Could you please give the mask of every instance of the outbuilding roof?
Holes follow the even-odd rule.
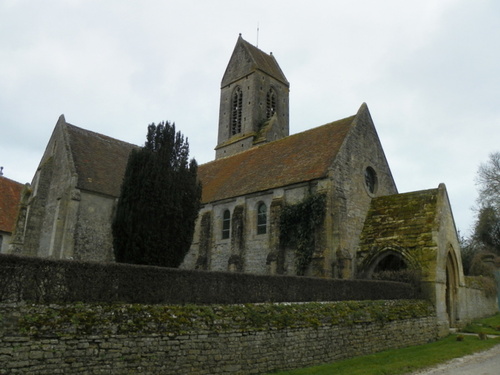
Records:
[[[439,188],[420,191],[377,197],[372,200],[360,239],[361,250],[368,251],[375,247],[384,247],[390,245],[396,245],[408,249],[431,247],[433,243],[432,234],[436,224],[437,213],[437,205]]]
[[[10,233],[12,233],[14,229],[17,215],[18,207],[20,202],[22,189],[23,189],[24,185],[20,183],[1,176],[0,177],[0,231]]]

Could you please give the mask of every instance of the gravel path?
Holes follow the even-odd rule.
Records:
[[[457,375],[500,375],[500,345],[496,345],[496,346],[488,350],[463,357],[454,359],[450,361],[432,368],[411,373],[411,375],[446,375],[450,374]]]

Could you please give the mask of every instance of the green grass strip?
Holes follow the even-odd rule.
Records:
[[[464,332],[475,333],[483,333],[491,335],[500,335],[500,313],[498,313],[491,317],[475,321],[468,325],[464,330]]]
[[[370,355],[348,359],[329,364],[301,369],[277,373],[277,374],[302,375],[318,375],[322,374],[349,375],[389,375],[406,374],[413,371],[442,363],[452,359],[460,357],[480,351],[486,350],[500,343],[500,338],[484,340],[480,340],[477,336],[465,336],[463,341],[457,341],[457,335],[451,335],[443,339],[432,343],[400,349],[385,351]]]

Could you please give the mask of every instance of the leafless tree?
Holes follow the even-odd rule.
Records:
[[[496,152],[489,155],[489,160],[485,163],[481,163],[477,174],[476,183],[479,189],[479,195],[478,202],[480,207],[493,207],[500,214],[500,152]]]

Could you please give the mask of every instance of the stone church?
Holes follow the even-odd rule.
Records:
[[[247,42],[240,35],[222,79],[218,135],[214,161],[199,166],[199,177],[203,185],[202,205],[197,222],[192,246],[181,267],[189,269],[254,273],[264,275],[280,274],[297,275],[295,249],[283,246],[280,240],[280,217],[285,208],[302,202],[313,194],[325,197],[324,217],[314,234],[314,250],[305,272],[307,276],[345,278],[370,277],[380,270],[416,269],[421,270],[428,294],[436,303],[441,320],[450,324],[469,315],[472,306],[457,303],[465,283],[457,234],[445,186],[423,191],[399,194],[367,106],[363,103],[354,115],[297,134],[289,135],[289,83],[273,55],[264,52]],[[29,189],[25,189],[10,252],[26,255],[81,260],[113,261],[111,223],[129,153],[136,146],[71,125],[60,116]]]

